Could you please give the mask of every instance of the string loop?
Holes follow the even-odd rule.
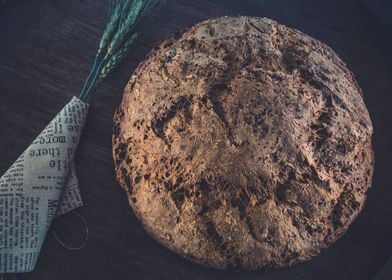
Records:
[[[55,238],[60,245],[69,250],[80,250],[86,247],[86,246],[88,242],[89,234],[89,230],[88,225],[85,219],[79,214],[75,212],[72,212],[73,215],[79,218],[82,222],[85,228],[85,237],[84,241],[81,245],[76,247],[72,247],[67,245],[60,239],[54,229],[52,232]]]

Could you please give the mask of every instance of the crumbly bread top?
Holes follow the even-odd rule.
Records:
[[[255,269],[267,266],[286,266],[309,259],[342,235],[362,208],[371,182],[374,158],[371,145],[372,125],[359,88],[352,74],[334,52],[326,45],[302,33],[265,18],[237,17],[224,17],[203,22],[159,44],[133,74],[124,92],[123,100],[114,117],[113,150],[118,181],[127,193],[133,210],[148,231],[164,245],[193,261],[218,268],[236,267]]]

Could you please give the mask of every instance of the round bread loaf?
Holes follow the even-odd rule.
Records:
[[[330,245],[343,234],[363,207],[372,178],[374,158],[371,145],[372,125],[359,88],[352,74],[334,52],[326,45],[302,33],[265,18],[241,17],[223,17],[205,21],[166,40],[157,46],[139,66],[126,86],[122,102],[114,117],[113,150],[118,182],[127,193],[134,212],[149,233],[164,245],[188,259],[201,264],[221,269],[236,267],[252,270],[263,267],[292,265],[311,258]]]

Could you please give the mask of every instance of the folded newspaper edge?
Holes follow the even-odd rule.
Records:
[[[82,206],[82,202],[74,164],[74,157],[86,119],[88,111],[88,105],[76,97],[73,97],[15,162],[11,166],[0,179],[0,274],[28,272],[34,269],[47,232],[53,218],[66,213]]]

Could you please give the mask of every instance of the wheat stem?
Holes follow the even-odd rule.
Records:
[[[84,97],[87,100],[89,100],[91,96],[91,91],[94,87],[96,84],[97,79],[100,72],[105,65],[106,61],[104,58],[98,65],[94,74],[93,78],[90,83],[89,86],[85,92]]]
[[[93,62],[93,65],[87,78],[84,83],[81,91],[81,95],[79,96],[83,97],[85,91],[88,84],[91,82],[91,78],[93,74],[96,69],[95,70],[98,60],[98,55],[96,55]]]

